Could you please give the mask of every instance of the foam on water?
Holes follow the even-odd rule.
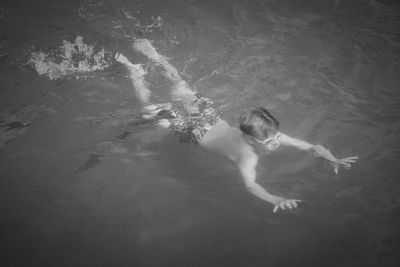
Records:
[[[77,36],[74,42],[63,40],[63,44],[54,53],[38,51],[32,52],[28,63],[32,64],[32,65],[38,74],[45,76],[51,80],[56,80],[62,78],[67,75],[78,73],[85,73],[103,70],[110,66],[106,59],[107,53],[104,48],[102,48],[96,51],[96,46],[84,43],[82,36]]]

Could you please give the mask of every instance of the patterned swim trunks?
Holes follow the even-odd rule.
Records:
[[[179,142],[199,144],[199,142],[204,136],[218,121],[220,117],[220,112],[213,107],[213,102],[206,98],[201,97],[193,100],[182,109],[178,108],[171,103],[166,103],[150,105],[143,108],[144,113],[143,117],[149,119],[156,118],[159,125],[173,130],[175,136]]]

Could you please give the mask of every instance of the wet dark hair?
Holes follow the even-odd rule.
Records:
[[[265,108],[259,107],[260,108],[253,109],[246,112],[241,116],[239,120],[240,124],[240,129],[244,134],[249,135],[260,140],[266,139],[266,138],[270,137],[278,132],[279,123]]]

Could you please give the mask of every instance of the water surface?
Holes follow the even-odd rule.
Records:
[[[103,1],[21,1],[0,3],[0,210],[1,252],[4,266],[398,266],[400,260],[398,223],[400,215],[399,150],[400,79],[399,48],[400,7],[396,1],[314,1],[310,0],[294,1]],[[285,148],[262,158],[258,170],[258,182],[273,193],[304,200],[297,210],[272,213],[272,206],[257,199],[247,192],[235,166],[221,156],[203,151],[194,145],[177,143],[172,134],[148,124],[139,124],[141,103],[136,97],[126,69],[112,59],[116,52],[123,53],[135,64],[142,64],[148,69],[147,84],[153,93],[152,102],[167,101],[170,89],[159,68],[142,55],[132,50],[131,44],[135,38],[147,38],[163,54],[192,88],[222,107],[224,119],[235,126],[241,111],[254,106],[264,106],[280,120],[282,131],[290,135],[325,145],[337,156],[360,156],[359,162],[350,170],[342,170],[336,176],[327,163],[308,154]],[[45,55],[47,64],[66,61],[72,64],[51,72],[41,72],[31,59],[36,56]]]

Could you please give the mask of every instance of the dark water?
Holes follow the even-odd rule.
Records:
[[[400,215],[399,148],[400,74],[400,7],[397,1],[360,0],[210,1],[39,1],[3,1],[0,5],[0,171],[0,237],[2,266],[398,266],[400,262],[399,223]],[[168,96],[168,86],[160,75],[159,69],[131,48],[133,38],[148,38],[162,55],[166,55],[190,86],[222,107],[226,121],[235,126],[241,110],[254,106],[265,106],[281,121],[281,130],[287,134],[325,145],[337,156],[359,155],[359,161],[351,170],[342,170],[335,176],[328,163],[307,154],[289,149],[282,149],[262,159],[258,168],[258,182],[272,192],[280,195],[302,199],[304,203],[297,210],[272,213],[272,206],[252,196],[246,191],[236,167],[220,156],[208,153],[193,145],[178,144],[171,134],[139,122],[140,106],[125,69],[113,61],[115,52],[123,53],[133,62],[147,65],[148,86],[161,101]],[[59,64],[64,59],[60,49],[64,42],[72,45],[78,36],[95,50],[87,60],[90,66],[83,74],[78,64],[84,56],[68,58],[75,66],[74,70],[40,74],[31,59],[40,51],[47,55],[47,63]],[[104,48],[103,66],[96,71],[93,57]]]

